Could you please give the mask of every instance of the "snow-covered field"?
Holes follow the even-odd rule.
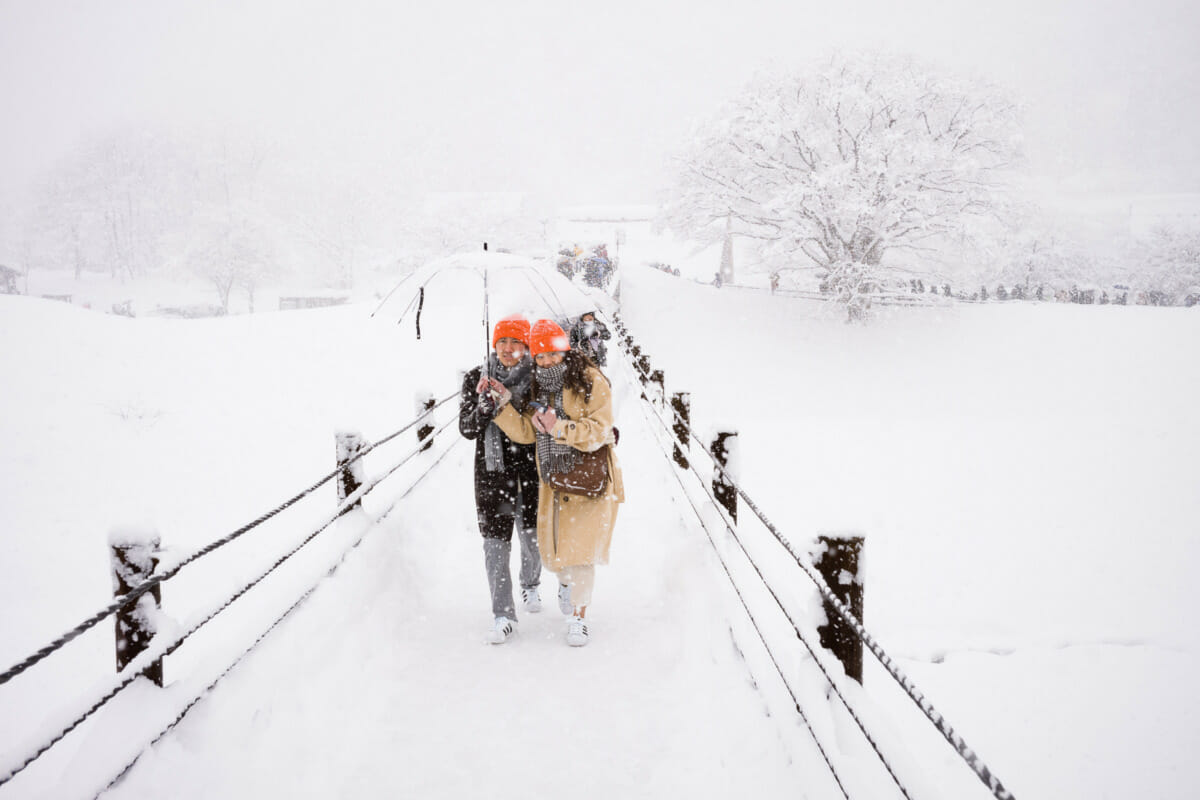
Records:
[[[674,391],[690,391],[696,430],[738,429],[743,487],[793,544],[830,529],[867,535],[865,625],[1017,798],[1190,798],[1195,793],[1185,768],[1200,743],[1196,572],[1200,562],[1200,314],[1196,310],[1015,304],[888,310],[867,326],[848,326],[822,306],[759,292],[715,289],[630,267],[621,284],[622,316]],[[239,601],[222,627],[166,660],[167,689],[137,685],[0,790],[0,798],[94,796],[160,726],[153,723],[221,671],[362,532],[344,564],[105,796],[115,798],[461,796],[469,791],[516,798],[551,790],[586,797],[841,797],[747,631],[747,626],[623,368],[613,367],[629,502],[620,512],[611,565],[599,570],[590,647],[568,650],[557,610],[522,616],[519,637],[501,649],[483,644],[489,609],[470,490],[470,448],[461,442],[378,526],[370,526],[457,434],[371,493],[364,512],[338,521],[304,562]],[[479,354],[457,343],[480,330],[477,300],[440,293],[422,339],[365,305],[194,321],[111,317],[37,299],[0,297],[0,370],[5,382],[1,420],[0,669],[10,666],[107,603],[112,593],[104,541],[111,525],[154,526],[175,558],[213,541],[280,503],[332,469],[334,429],[354,427],[376,440],[410,421],[418,392],[447,396]],[[111,621],[0,688],[0,772],[41,744],[47,726],[112,673]],[[990,795],[871,658],[860,702],[915,798]],[[330,515],[334,489],[328,486],[254,533],[186,570],[164,588],[164,613],[180,622],[243,583]],[[897,797],[803,664],[793,658],[807,713],[854,797]],[[740,530],[786,576],[786,560],[743,507]],[[368,473],[380,473],[413,446],[411,433],[368,457]]]

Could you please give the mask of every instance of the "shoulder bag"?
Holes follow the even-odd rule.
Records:
[[[546,482],[555,490],[591,498],[601,497],[604,493],[609,479],[608,464],[608,444],[590,452],[579,451],[579,457],[572,469],[566,472],[549,474]]]

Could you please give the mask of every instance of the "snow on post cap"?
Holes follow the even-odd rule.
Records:
[[[866,532],[859,530],[819,530],[816,537],[811,542],[809,548],[809,554],[814,562],[818,561],[829,551],[829,544],[820,540],[821,536],[827,539],[861,539],[865,545],[867,537]],[[862,583],[866,565],[866,550],[865,546],[858,550],[857,557],[858,576],[841,576],[840,583],[845,584],[852,582]]]
[[[139,546],[151,547],[157,549],[161,543],[161,537],[156,529],[148,525],[129,524],[112,527],[108,534],[108,542],[111,547],[127,548]]]
[[[360,430],[349,426],[343,427],[335,427],[334,431],[335,439],[339,441],[348,440],[355,440],[365,444],[365,440]]]
[[[715,446],[718,435],[723,434],[732,434],[725,437],[722,443],[725,453],[726,460],[724,474],[728,477],[735,480],[739,479],[741,472],[740,439],[736,425],[718,422],[708,426],[702,440]]]
[[[424,412],[427,406],[433,405],[436,401],[436,396],[431,392],[427,390],[417,390],[414,394],[414,410],[418,415]]]

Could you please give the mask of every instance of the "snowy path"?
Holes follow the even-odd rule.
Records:
[[[1199,741],[1196,629],[1179,610],[1197,607],[1197,468],[1200,317],[1186,310],[1013,304],[888,315],[861,329],[830,321],[791,299],[691,286],[649,269],[625,275],[622,314],[673,390],[693,393],[692,421],[702,436],[725,424],[740,430],[741,484],[794,544],[821,530],[863,530],[870,536],[866,627],[1018,798],[1193,796],[1186,769]],[[629,499],[619,518],[611,564],[600,571],[588,649],[566,649],[558,612],[523,618],[519,639],[499,649],[482,644],[488,602],[470,496],[469,448],[461,440],[438,469],[317,590],[141,760],[109,797],[368,796],[422,792],[437,800],[484,788],[501,797],[570,790],[585,795],[691,794],[769,796],[840,797],[748,626],[634,399],[619,391],[617,405]],[[426,310],[425,339],[362,306],[195,321],[117,318],[29,298],[0,298],[0,334],[37,345],[0,351],[8,412],[0,421],[0,468],[14,488],[3,503],[2,664],[12,665],[112,600],[103,547],[109,525],[145,521],[175,555],[196,552],[330,470],[332,431],[349,424],[378,439],[411,418],[415,393],[453,390],[456,371],[476,354],[473,301],[444,288]],[[0,800],[90,798],[332,563],[347,543],[409,485],[400,473],[367,498],[367,514],[322,535],[316,555],[268,580],[166,661],[168,688],[135,684],[0,790]],[[41,748],[113,681],[112,628],[106,621],[0,690],[0,757],[8,766]],[[863,689],[852,698],[915,799],[987,797],[986,789],[872,660]],[[199,619],[330,515],[333,491],[321,492],[171,580],[162,608],[171,625]],[[781,664],[855,800],[899,796],[896,790],[793,646]],[[748,516],[740,527],[779,589],[809,611],[812,588]],[[380,474],[414,443],[411,435],[369,457],[368,473]],[[759,684],[756,692],[729,642],[731,626]],[[776,617],[772,642],[796,638]]]
[[[483,643],[490,617],[471,496],[471,450],[462,441],[429,479],[374,531],[331,579],[138,764],[105,798],[176,797],[459,797],[481,792],[493,797],[522,798],[549,790],[584,797],[728,796],[748,793],[759,798],[833,795],[838,790],[811,767],[812,747],[800,742],[794,718],[771,717],[731,643],[719,573],[711,566],[702,533],[668,497],[679,490],[630,389],[616,377],[622,461],[629,499],[620,512],[610,566],[599,569],[591,622],[593,642],[581,650],[564,646],[564,623],[550,593],[543,614],[521,614],[519,636],[501,648]],[[457,485],[462,503],[442,507]]]

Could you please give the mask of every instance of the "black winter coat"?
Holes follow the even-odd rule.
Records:
[[[576,322],[569,332],[569,342],[572,349],[579,350],[590,357],[598,366],[606,366],[606,354],[607,348],[603,341],[611,339],[611,334],[606,325],[598,320],[592,322],[594,332],[591,337],[585,335],[585,328],[588,323]]]
[[[528,529],[536,529],[537,523],[539,481],[536,462],[535,445],[518,444],[512,441],[502,432],[505,470],[494,472],[487,471],[484,450],[484,432],[492,418],[481,418],[478,412],[478,394],[476,390],[482,371],[482,367],[476,367],[465,375],[460,396],[459,431],[464,438],[475,441],[474,484],[477,515],[480,532],[484,537],[511,540],[515,522]]]

